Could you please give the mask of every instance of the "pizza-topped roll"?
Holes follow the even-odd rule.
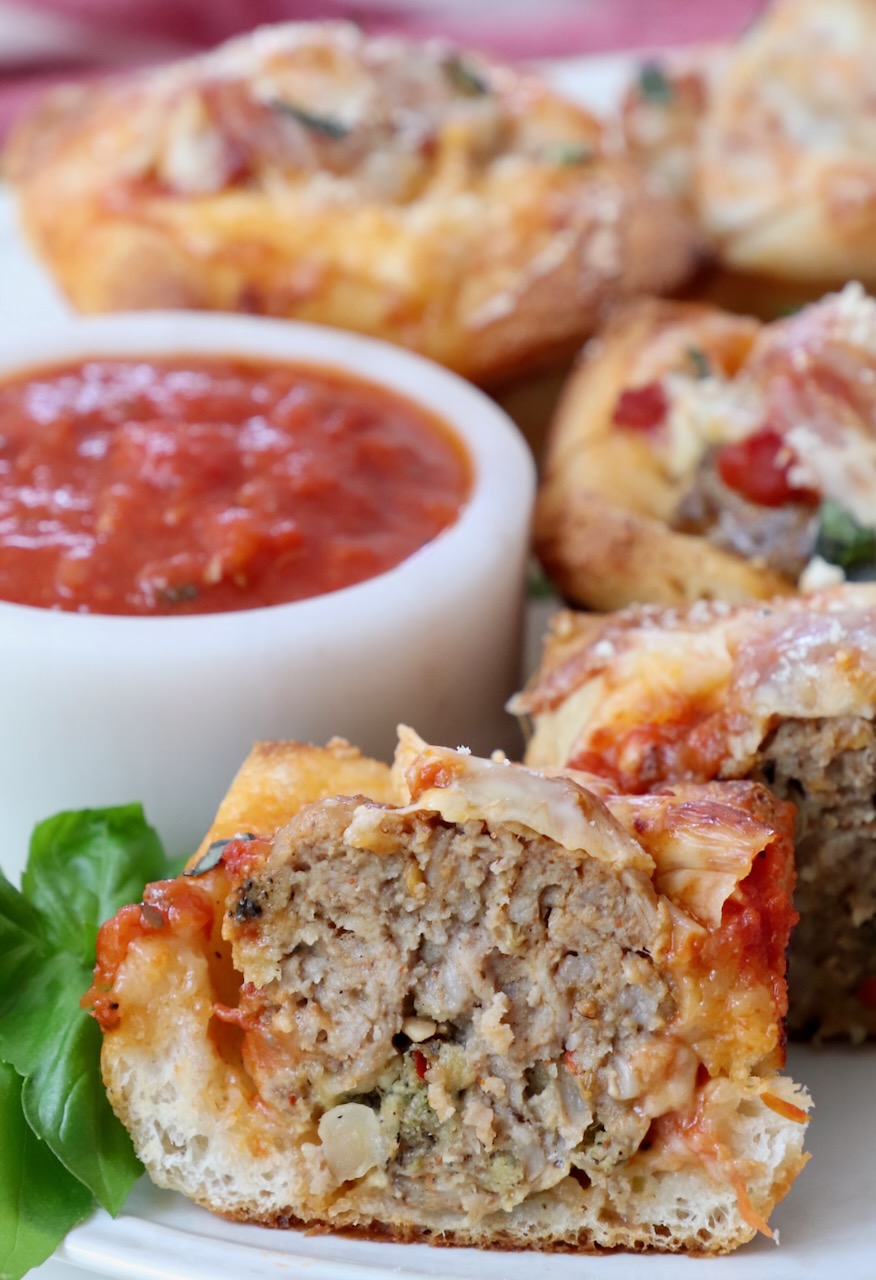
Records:
[[[876,302],[852,285],[785,319],[766,325],[695,304],[653,301],[631,304],[586,351],[560,406],[548,446],[536,520],[536,546],[550,575],[570,601],[607,610],[638,601],[675,605],[703,597],[739,601],[828,585],[876,572]]]
[[[415,349],[477,380],[491,379],[572,352],[608,299],[672,288],[691,270],[697,249],[692,220],[633,163],[605,146],[597,120],[532,77],[440,42],[366,36],[350,24],[292,24],[259,30],[198,58],[88,88],[57,92],[13,135],[6,157],[29,239],[75,305],[85,312],[174,306],[238,310],[326,323],[373,334]]]
[[[535,768],[581,768],[601,775],[612,788],[633,793],[660,792],[666,785],[727,779],[759,780],[796,807],[797,906],[801,918],[792,938],[789,975],[791,1032],[799,1037],[876,1036],[876,601],[876,585],[862,584],[746,607],[700,602],[682,611],[638,606],[608,617],[563,613],[556,618],[538,674],[512,705],[534,725],[526,759]]]
[[[876,280],[876,149],[876,67],[871,53],[876,45],[876,10],[870,0],[774,0],[763,16],[735,45],[711,91],[698,144],[697,196],[703,228],[725,264],[775,277],[836,284],[849,279]]]
[[[397,1239],[500,1248],[618,1248],[724,1253],[759,1231],[801,1167],[809,1097],[783,1074],[784,952],[792,919],[791,811],[757,784],[669,788],[657,797],[614,798],[602,780],[546,774],[427,745],[405,729],[392,773],[338,742],[325,749],[264,744],[243,768],[210,835],[182,878],[148,886],[143,904],[124,908],[101,929],[91,1004],[104,1032],[102,1066],[109,1097],[153,1179],[233,1218],[275,1225],[351,1229]]]

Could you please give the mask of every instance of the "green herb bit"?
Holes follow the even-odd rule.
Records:
[[[183,583],[163,587],[158,592],[159,599],[164,603],[171,604],[183,603],[197,598],[199,594],[199,587],[193,583]]]
[[[860,525],[852,514],[834,500],[826,499],[821,505],[819,512],[819,524],[815,552],[825,560],[844,569],[849,569],[864,565],[876,564],[876,529]]]
[[[645,63],[639,70],[637,82],[639,93],[645,101],[656,104],[668,104],[674,99],[674,88],[666,73],[658,63]]]
[[[314,132],[335,140],[345,139],[351,133],[351,129],[346,125],[335,119],[317,114],[295,104],[280,100],[276,100],[271,105],[273,109],[287,115]]]
[[[241,833],[232,837],[217,840],[211,843],[209,847],[195,865],[183,873],[189,877],[198,877],[215,868],[218,864],[227,845],[233,840],[249,842],[257,838],[251,833]]]
[[[481,74],[465,59],[457,55],[448,59],[444,64],[445,71],[452,84],[461,92],[470,96],[484,96],[490,92],[490,86]]]
[[[551,163],[563,167],[573,167],[591,162],[595,157],[596,153],[593,147],[586,143],[559,143],[548,152],[548,158]]]
[[[700,349],[696,347],[687,347],[685,355],[692,369],[695,377],[700,380],[710,377],[713,371],[711,362],[708,356]]]
[[[530,600],[548,599],[556,595],[555,588],[539,564],[534,561],[529,564],[527,579],[527,595]]]

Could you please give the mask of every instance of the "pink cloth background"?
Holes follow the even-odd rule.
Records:
[[[0,44],[0,134],[46,87],[57,80],[99,75],[120,62],[119,43],[124,42],[123,62],[155,61],[157,51],[183,53],[208,47],[229,36],[263,23],[294,19],[353,18],[367,31],[398,31],[419,36],[438,34],[509,59],[561,57],[635,49],[649,49],[726,39],[738,33],[763,6],[765,0],[722,0],[718,4],[697,0],[491,0],[419,0],[405,5],[404,0],[71,0],[14,0],[12,5],[60,22],[76,21],[75,35],[65,37],[63,50],[29,51],[26,63],[6,57]]]

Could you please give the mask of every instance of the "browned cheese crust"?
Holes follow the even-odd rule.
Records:
[[[596,119],[529,76],[434,40],[419,44],[386,37],[371,38],[344,24],[294,24],[259,30],[204,57],[104,85],[56,94],[14,133],[6,158],[29,239],[76,307],[85,312],[184,307],[253,312],[330,324],[381,337],[421,352],[479,381],[493,380],[570,355],[608,302],[643,291],[669,291],[690,273],[698,251],[692,220],[671,195],[660,192],[636,164],[605,144]]]

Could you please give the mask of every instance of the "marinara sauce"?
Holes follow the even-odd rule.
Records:
[[[470,492],[472,468],[462,445],[444,425],[401,397],[333,371],[209,356],[173,359],[101,359],[29,373],[0,383],[0,599],[41,607],[102,614],[165,615],[220,612],[288,602],[322,594],[368,579],[398,564],[455,521]]]

